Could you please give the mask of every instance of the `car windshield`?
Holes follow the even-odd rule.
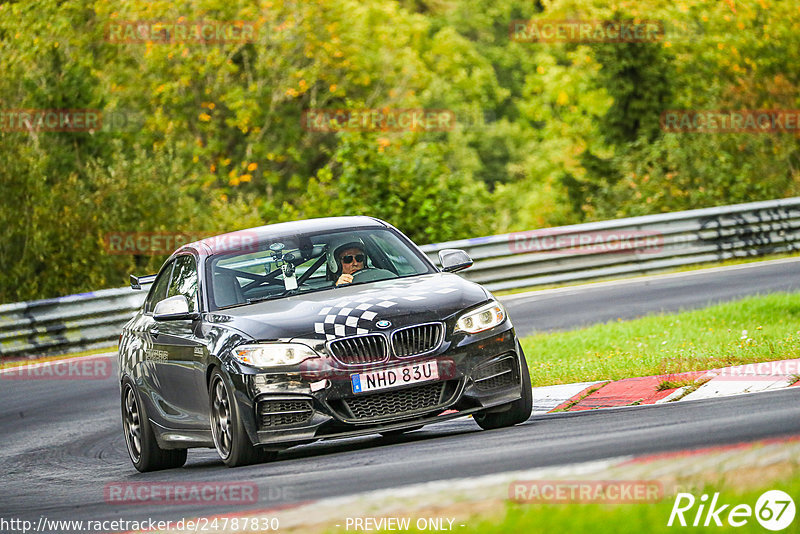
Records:
[[[334,289],[342,270],[342,259],[347,263],[358,261],[364,268],[352,274],[352,285],[435,272],[424,256],[407,244],[405,240],[389,229],[368,229],[280,236],[237,251],[214,255],[208,258],[207,279],[211,308],[219,309],[310,292]]]

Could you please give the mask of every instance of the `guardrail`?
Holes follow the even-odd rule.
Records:
[[[481,283],[493,291],[646,273],[700,263],[800,250],[800,197],[646,216],[460,240],[422,246],[425,253],[438,265],[438,250],[456,248],[465,249],[475,261],[474,266],[461,274],[466,278]],[[0,357],[35,355],[114,345],[124,324],[141,305],[146,293],[125,287],[45,300],[0,305]]]
[[[434,262],[439,250],[453,248],[466,250],[476,263],[462,274],[465,278],[481,283],[491,291],[495,291],[646,273],[701,263],[800,250],[800,197],[637,217],[447,242],[421,247]]]
[[[113,346],[121,332],[122,325],[129,320],[142,303],[146,295],[144,291],[134,291],[129,287],[109,289],[57,298],[0,305],[0,357],[49,354]]]

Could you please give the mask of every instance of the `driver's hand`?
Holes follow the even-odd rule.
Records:
[[[350,274],[342,274],[338,279],[336,283],[336,287],[337,286],[344,284],[348,284],[352,283],[354,277]]]

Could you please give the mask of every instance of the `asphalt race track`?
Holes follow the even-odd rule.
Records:
[[[675,312],[703,307],[752,295],[776,292],[800,292],[800,257],[770,262],[745,264],[726,268],[692,271],[684,273],[586,285],[579,288],[567,288],[507,296],[500,299],[508,311],[518,335],[525,336],[538,331],[566,330],[595,323],[611,321],[621,318],[626,320],[657,312]]]
[[[230,470],[224,466],[212,450],[190,450],[187,465],[182,469],[146,474],[135,472],[125,450],[119,414],[119,389],[113,374],[111,378],[98,380],[11,380],[0,378],[0,472],[0,517],[37,521],[41,515],[49,519],[176,519],[275,506],[422,482],[573,463],[625,455],[663,452],[800,434],[800,388],[720,399],[532,417],[525,425],[489,432],[481,431],[471,419],[444,422],[398,438],[371,436],[312,444],[283,452],[275,462]],[[508,301],[509,312],[520,334],[639,315],[652,311],[690,308],[754,293],[799,290],[800,262],[793,261],[705,274],[693,274],[567,291],[542,298],[520,296]],[[103,500],[106,484],[156,481],[185,482],[247,481],[257,484],[259,501],[242,507],[198,505],[110,505]]]

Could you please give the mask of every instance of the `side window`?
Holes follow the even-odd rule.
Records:
[[[171,297],[177,295],[183,295],[187,298],[189,305],[189,310],[194,312],[197,308],[197,292],[198,278],[195,260],[192,256],[187,255],[177,258],[173,271],[167,297]]]
[[[145,312],[151,313],[157,303],[166,298],[166,295],[172,270],[175,262],[172,262],[163,268],[160,274],[151,289],[148,295],[145,307]]]

